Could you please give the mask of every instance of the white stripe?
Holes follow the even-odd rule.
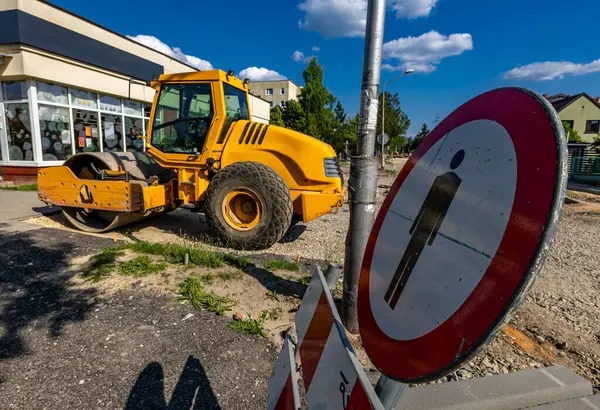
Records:
[[[323,292],[323,286],[318,274],[313,273],[309,286],[303,298],[295,319],[297,337],[298,341],[297,345],[299,349],[312,319],[319,300]]]
[[[582,401],[586,404],[591,408],[595,410],[600,410],[600,408],[594,404],[587,398],[584,397],[584,398],[579,399]]]
[[[308,409],[343,409],[348,400],[357,380],[357,375],[355,369],[339,336],[336,326],[334,325],[331,329],[324,349],[321,356],[316,370],[307,393]],[[342,385],[345,393],[341,391]]]
[[[539,370],[543,373],[548,377],[554,381],[559,385],[561,386],[565,386],[566,384],[556,377],[550,373],[546,370],[542,368],[542,369]]]

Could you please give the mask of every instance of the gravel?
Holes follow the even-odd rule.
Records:
[[[549,255],[530,293],[508,327],[477,357],[461,369],[437,382],[442,382],[512,372],[558,364],[567,366],[590,380],[596,392],[600,391],[600,296],[600,211],[599,198],[593,195],[570,191],[568,195],[584,202],[565,206],[557,234]],[[276,244],[269,252],[293,256],[327,260],[339,263],[343,263],[345,234],[349,221],[348,204],[337,214],[329,215],[308,223],[304,232],[293,242]],[[391,174],[380,174],[377,203],[379,209],[394,179]]]

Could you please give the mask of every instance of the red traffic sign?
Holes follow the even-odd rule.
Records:
[[[366,352],[376,367],[390,377],[403,382],[421,382],[433,380],[453,371],[470,358],[493,337],[519,305],[542,264],[556,229],[566,190],[566,141],[562,124],[549,102],[534,92],[519,88],[504,88],[485,93],[464,104],[441,122],[419,146],[397,177],[376,219],[365,252],[358,290],[358,315],[360,332]]]

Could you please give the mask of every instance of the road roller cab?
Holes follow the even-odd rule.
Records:
[[[165,75],[151,84],[156,90],[146,142],[146,152],[111,152],[78,154],[67,160],[63,166],[43,169],[38,176],[38,190],[41,201],[61,206],[67,219],[78,228],[86,231],[101,232],[156,214],[167,212],[177,207],[185,207],[204,212],[212,230],[232,245],[245,248],[267,248],[281,238],[293,222],[300,220],[307,222],[329,212],[343,203],[344,193],[341,173],[333,148],[324,142],[288,129],[252,121],[246,83],[223,71],[212,71]]]

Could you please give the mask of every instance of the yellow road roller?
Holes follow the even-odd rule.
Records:
[[[203,212],[212,231],[234,247],[246,249],[265,249],[278,241],[295,221],[309,222],[343,205],[344,195],[342,175],[333,147],[319,140],[285,128],[252,121],[246,82],[220,70],[177,74],[166,74],[150,84],[156,90],[146,137],[141,137],[145,150],[126,152],[82,152],[71,157],[61,166],[41,169],[38,174],[38,196],[43,202],[60,206],[67,220],[79,230],[99,233],[180,207]]]

